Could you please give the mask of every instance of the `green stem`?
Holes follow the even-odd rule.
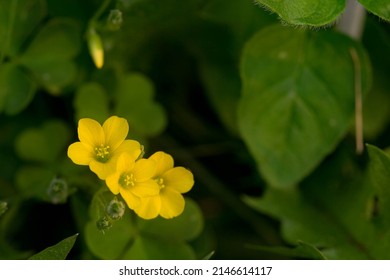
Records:
[[[8,50],[14,26],[16,15],[16,9],[18,0],[15,0],[11,2],[11,6],[9,18],[9,26],[8,30],[6,32],[4,43],[2,47],[2,51],[0,53],[0,65],[2,64],[6,55],[5,51],[6,52]]]
[[[93,22],[93,24],[98,21],[98,19],[104,12],[107,8],[111,1],[112,0],[104,0],[100,7],[99,8],[91,19],[90,22]]]

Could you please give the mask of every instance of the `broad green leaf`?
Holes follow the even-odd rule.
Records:
[[[22,46],[38,25],[45,16],[47,11],[45,0],[9,0],[9,1],[0,1],[0,57],[5,54],[7,56],[14,56],[21,52]]]
[[[353,48],[358,54],[361,66],[362,92],[367,92],[370,77],[368,59],[360,46],[344,35],[331,32],[315,32],[292,29],[280,26],[272,26],[259,31],[247,44],[243,52],[241,64],[241,74],[243,82],[242,96],[239,105],[238,120],[242,136],[256,162],[261,173],[270,185],[286,187],[294,185],[311,172],[336,146],[348,130],[354,113],[355,79],[355,66],[350,52]],[[337,67],[333,64],[337,60]]]
[[[141,74],[133,73],[124,76],[118,87],[118,91],[116,101],[116,106],[115,110],[116,114],[121,116],[127,119],[129,123],[130,129],[134,128],[140,134],[148,136],[153,136],[162,132],[167,123],[166,115],[163,107],[154,100],[154,87],[152,81]]]
[[[109,221],[110,225],[104,229],[102,228],[98,229],[97,222],[101,219],[106,217],[106,208],[108,204],[115,196],[105,187],[95,193],[90,206],[89,213],[91,220],[85,225],[85,236],[87,245],[90,251],[96,256],[102,259],[122,259],[124,254],[132,245],[136,236],[136,229],[133,222],[132,215],[127,211],[125,215],[118,221]]]
[[[191,247],[187,244],[183,242],[178,241],[174,239],[166,240],[162,240],[156,239],[146,236],[142,236],[137,238],[134,243],[130,250],[124,255],[124,259],[143,260],[178,260],[195,259],[195,255]]]
[[[367,10],[380,17],[385,20],[390,21],[390,4],[388,0],[358,0]]]
[[[112,227],[104,231],[99,231],[96,224],[97,220],[92,220],[88,222],[85,228],[85,236],[87,245],[90,251],[96,256],[102,259],[123,259],[124,254],[131,248],[134,242],[136,235],[136,229],[135,229],[131,219],[131,214],[127,213],[121,220],[115,222]]]
[[[28,47],[21,57],[20,60],[25,66],[32,70],[42,85],[48,89],[51,93],[58,93],[63,87],[68,85],[75,79],[77,72],[76,65],[70,60],[77,55],[81,47],[81,34],[79,26],[77,22],[69,19],[55,19],[46,24],[40,31]]]
[[[189,241],[197,237],[201,232],[203,228],[203,217],[201,211],[195,202],[187,198],[184,212],[179,216],[172,219],[168,219],[158,218],[151,220],[145,220],[139,219],[138,226],[142,234],[146,236],[152,236],[158,239],[163,238],[168,240],[185,241]]]
[[[92,118],[102,123],[109,117],[109,102],[107,94],[102,86],[97,83],[92,82],[81,85],[77,90],[74,101],[74,106],[76,110],[76,119],[87,118]]]
[[[390,225],[389,221],[390,177],[390,159],[380,150],[372,146],[368,146],[370,160],[368,172],[363,174],[344,159],[334,158],[322,166],[298,188],[288,189],[278,189],[272,188],[268,189],[264,197],[257,199],[246,199],[249,204],[262,212],[280,220],[282,235],[289,243],[294,244],[300,240],[319,248],[325,257],[329,259],[388,259],[390,255]]]
[[[364,135],[366,139],[373,140],[381,134],[387,127],[390,121],[390,112],[388,109],[390,106],[390,81],[388,78],[388,74],[390,71],[390,52],[388,51],[390,48],[390,38],[386,32],[384,25],[379,22],[376,18],[367,17],[363,38],[363,43],[366,48],[372,62],[373,76],[372,88],[363,103],[364,131]]]
[[[390,159],[388,155],[383,151],[376,147],[371,145],[367,145],[368,152],[370,161],[369,164],[369,173],[370,183],[374,189],[374,205],[370,205],[372,206],[376,212],[374,212],[375,218],[375,225],[379,228],[378,232],[382,232],[385,236],[390,236]],[[382,245],[390,246],[390,241]]]
[[[297,0],[293,1],[287,0],[256,0],[256,2],[277,13],[281,18],[285,22],[296,25],[304,25],[319,26],[331,23],[337,19],[337,18],[345,8],[345,0]]]
[[[29,260],[65,260],[70,251],[73,247],[76,240],[79,234],[74,234],[76,235],[71,236],[52,246],[47,248],[44,250],[30,257]]]
[[[16,138],[15,148],[19,156],[23,159],[45,163],[53,163],[64,150],[68,142],[70,135],[69,129],[63,121],[55,120],[49,120],[40,128],[31,128],[24,131]]]
[[[38,62],[35,64],[29,66],[31,70],[42,87],[43,87],[48,91],[53,94],[59,94],[63,88],[69,85],[76,79],[77,75],[77,68],[76,64],[72,61],[66,60],[60,61],[42,61],[42,63]]]
[[[68,19],[53,19],[44,26],[35,37],[24,53],[21,59],[24,64],[29,65],[42,64],[42,62],[46,62],[59,61],[72,58],[79,52],[81,45],[81,32],[78,24],[76,21]]]
[[[36,91],[36,85],[35,83],[24,69],[16,65],[7,63],[1,66],[0,71],[0,112],[3,111],[9,115],[13,115],[18,113],[24,109],[32,100]]]

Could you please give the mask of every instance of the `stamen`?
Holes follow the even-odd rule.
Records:
[[[155,182],[159,185],[160,189],[166,188],[165,187],[163,178],[159,177],[155,179]]]
[[[110,146],[104,146],[102,143],[99,147],[95,147],[94,152],[95,150],[96,158],[97,160],[101,162],[105,162],[109,159],[110,153]]]
[[[121,186],[126,188],[133,187],[135,185],[135,181],[136,181],[134,177],[133,173],[126,173],[128,174],[123,174],[120,176],[119,183]]]

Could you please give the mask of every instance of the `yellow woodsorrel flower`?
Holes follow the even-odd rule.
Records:
[[[120,193],[130,209],[133,209],[139,207],[141,202],[141,198],[145,197],[154,196],[159,193],[159,185],[151,178],[155,174],[156,164],[153,160],[147,159],[138,159],[133,154],[124,153],[118,159],[116,167],[116,172],[106,179],[106,183],[111,192],[116,195]]]
[[[82,165],[89,165],[90,169],[101,179],[103,180],[116,171],[116,163],[120,155],[125,152],[137,157],[141,154],[141,147],[138,141],[132,140],[125,140],[128,133],[129,127],[126,119],[113,116],[106,120],[102,126],[95,120],[88,118],[80,119],[78,123],[78,135],[80,142],[76,142],[70,145],[68,149],[68,156],[75,164]]]
[[[157,163],[157,167],[153,177],[159,186],[159,194],[155,196],[142,198],[139,207],[133,210],[140,216],[146,219],[153,219],[159,215],[167,219],[173,218],[179,215],[184,211],[185,201],[182,195],[190,190],[194,184],[193,174],[188,170],[183,167],[174,167],[174,160],[170,155],[160,151],[153,154],[149,159],[153,160]]]

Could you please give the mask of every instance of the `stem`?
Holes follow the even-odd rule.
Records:
[[[355,75],[354,83],[355,97],[355,119],[356,141],[356,154],[362,154],[364,149],[363,130],[363,110],[362,99],[361,76],[361,66],[359,58],[357,53],[355,49],[351,47],[350,51],[351,55],[354,65]]]
[[[6,51],[8,50],[11,40],[12,32],[14,28],[15,21],[16,15],[16,11],[17,5],[18,0],[15,0],[11,2],[10,7],[11,5],[10,11],[11,9],[9,16],[9,22],[8,29],[6,32],[5,39],[2,47],[3,49],[4,50],[0,50],[0,64],[2,64],[4,60],[6,55]]]
[[[98,19],[103,13],[107,8],[111,1],[112,0],[104,0],[100,7],[99,8],[91,19],[91,22],[94,22],[98,20]]]
[[[363,126],[363,108],[362,99],[361,76],[361,65],[359,57],[355,49],[351,48],[350,53],[354,66],[354,79],[355,101],[355,129],[356,153],[361,155],[364,149]],[[338,30],[356,40],[360,40],[363,33],[366,14],[364,7],[359,3],[355,0],[348,0],[345,12],[341,18],[337,26]]]

